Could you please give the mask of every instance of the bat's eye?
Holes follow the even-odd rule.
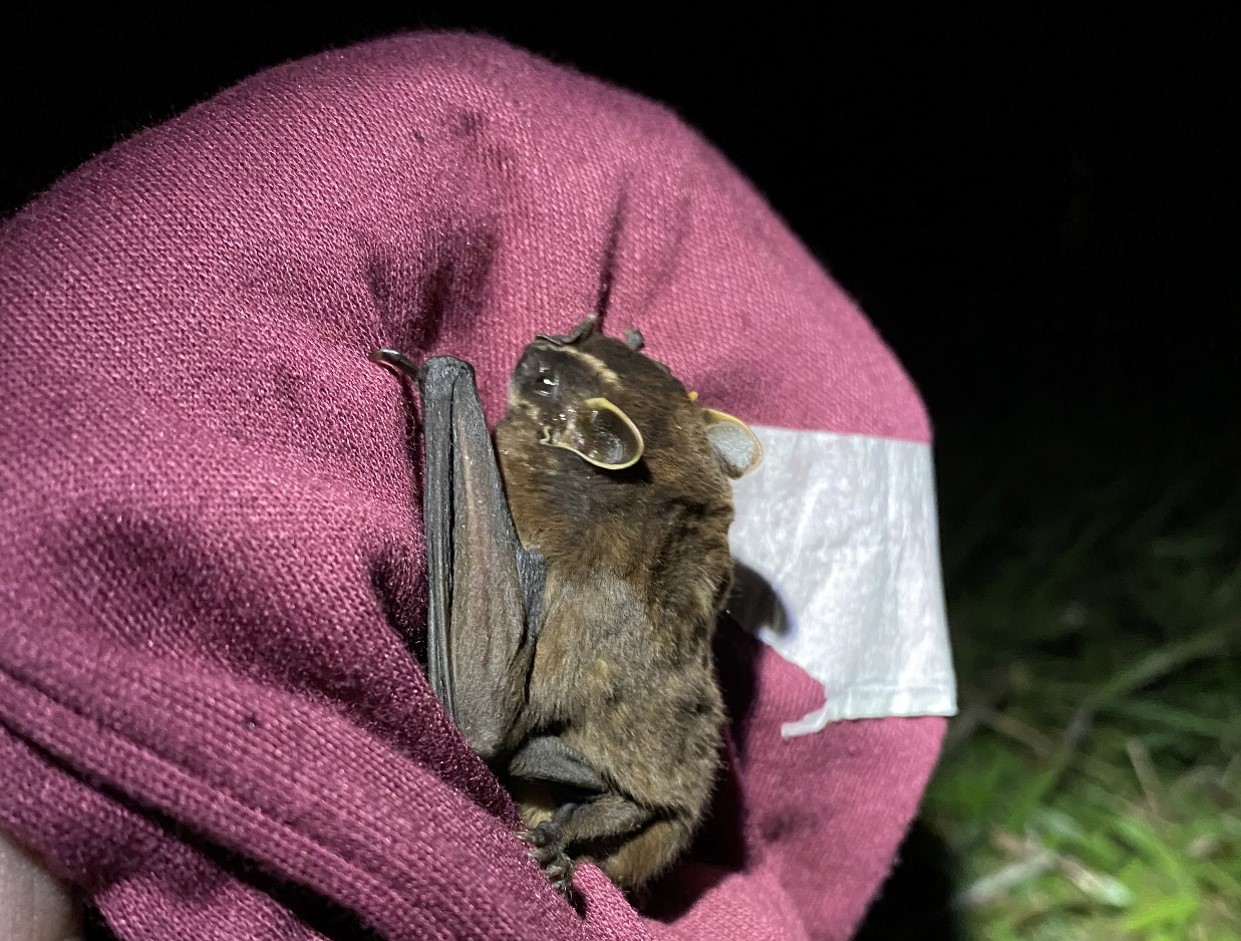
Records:
[[[555,376],[549,375],[542,375],[534,390],[535,393],[542,396],[550,396],[554,394],[558,386],[558,380]]]

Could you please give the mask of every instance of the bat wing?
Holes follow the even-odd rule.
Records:
[[[521,548],[507,506],[490,437],[478,397],[472,367],[453,357],[434,357],[414,372],[420,380],[425,443],[424,516],[428,564],[428,672],[432,687],[477,754],[489,761],[503,751],[523,708],[533,652],[532,625],[542,590],[543,568],[540,557]],[[413,366],[401,355],[386,350],[377,352],[373,358],[410,372]]]

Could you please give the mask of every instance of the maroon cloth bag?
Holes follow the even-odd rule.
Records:
[[[732,719],[717,803],[690,858],[655,887],[653,912],[640,916],[591,864],[578,870],[584,915],[560,899],[525,852],[511,800],[443,714],[416,659],[426,599],[416,432],[398,381],[366,360],[371,347],[394,344],[417,358],[448,352],[473,361],[490,422],[500,417],[508,371],[534,332],[567,330],[607,292],[609,333],[637,325],[655,355],[712,405],[758,423],[927,441],[927,420],[909,380],[860,314],[745,181],[714,150],[663,108],[485,37],[408,35],[313,57],[267,71],[90,161],[5,223],[0,242],[0,824],[82,890],[121,939],[414,938],[847,938],[886,874],[936,758],[945,720],[927,717],[836,722],[819,733],[784,740],[780,724],[822,704],[822,686],[754,639],[722,635],[720,667]]]

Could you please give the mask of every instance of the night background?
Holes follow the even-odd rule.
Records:
[[[737,164],[872,319],[922,391],[936,428],[944,564],[963,704],[920,824],[864,937],[1006,937],[1241,938],[1241,673],[1241,524],[1236,423],[1241,385],[1241,6],[1226,2],[1147,13],[1121,6],[969,3],[823,5],[814,16],[634,11],[624,5],[570,15],[410,2],[396,10],[314,13],[255,3],[235,18],[203,8],[141,17],[46,6],[0,23],[0,215],[6,216],[87,158],[272,64],[406,28],[479,28],[670,105]]]

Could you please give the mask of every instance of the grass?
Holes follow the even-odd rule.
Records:
[[[940,444],[944,562],[962,703],[924,807],[923,820],[946,842],[959,866],[953,903],[964,937],[991,939],[1241,939],[1241,456],[1226,435],[1189,431],[1179,421],[1152,422],[1147,415],[1139,426],[1078,432],[1014,421],[1012,435],[974,435],[969,442]]]

